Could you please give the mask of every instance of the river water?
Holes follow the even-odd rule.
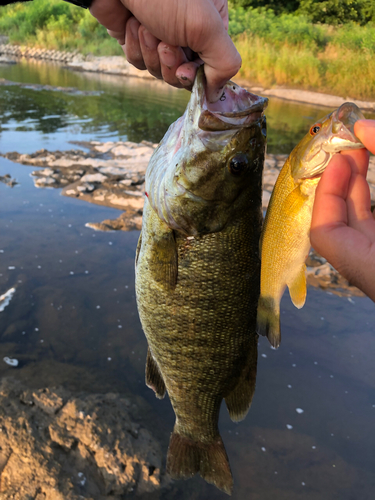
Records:
[[[33,387],[63,385],[70,389],[96,392],[111,391],[137,394],[145,398],[166,434],[173,428],[174,416],[168,399],[158,401],[144,383],[144,367],[147,346],[137,314],[134,287],[134,254],[139,232],[92,232],[84,223],[118,217],[119,211],[60,196],[59,190],[35,188],[28,168],[0,157],[0,175],[9,174],[19,183],[14,189],[0,183],[0,295],[12,287],[17,288],[12,301],[0,314],[0,377],[12,376]],[[245,421],[234,425],[223,406],[220,427],[234,476],[233,500],[369,500],[374,498],[375,484],[375,339],[374,328],[375,306],[368,298],[346,298],[309,288],[307,302],[302,310],[295,309],[286,293],[282,302],[282,344],[277,351],[271,349],[264,337],[260,339],[257,387],[252,407]],[[98,140],[159,141],[172,121],[183,113],[189,93],[153,83],[102,75],[75,73],[52,65],[23,63],[13,66],[0,66],[0,77],[17,82],[68,87],[91,92],[87,95],[13,86],[0,86],[0,153],[14,151],[31,153],[39,149],[62,150],[74,147],[69,141]],[[268,151],[287,154],[314,121],[328,112],[325,108],[297,105],[272,99],[267,113],[269,132]],[[164,498],[221,500],[228,497],[197,477],[185,482],[176,482],[173,491],[165,493]],[[15,369],[2,361],[5,356],[18,359],[20,365]]]

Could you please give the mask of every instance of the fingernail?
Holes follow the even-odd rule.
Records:
[[[176,74],[176,76],[180,82],[184,87],[191,87],[193,83],[188,77],[184,75],[180,75]]]
[[[157,38],[152,35],[148,30],[144,29],[143,32],[143,36],[145,44],[148,49],[153,51],[156,50],[159,42]]]
[[[162,64],[163,64],[169,68],[167,69],[171,69],[176,63],[176,56],[174,52],[172,51],[167,47],[163,47],[160,51],[159,56]]]

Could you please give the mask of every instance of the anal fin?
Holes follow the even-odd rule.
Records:
[[[267,337],[270,343],[274,348],[278,348],[281,342],[280,323],[280,305],[273,298],[260,296],[258,304],[257,317],[257,333]]]
[[[153,389],[157,398],[162,399],[164,398],[166,391],[166,387],[163,379],[159,369],[156,362],[153,358],[149,348],[148,347],[146,362],[146,375],[145,373],[146,384],[149,388]]]
[[[250,407],[255,390],[257,369],[257,343],[258,337],[255,333],[253,344],[249,349],[248,356],[241,376],[235,388],[231,391],[229,395],[225,397],[225,401],[231,420],[237,422],[244,419]]]
[[[307,290],[306,289],[306,266],[304,263],[292,282],[291,283],[287,283],[291,299],[295,307],[299,309],[303,307],[305,303]]]

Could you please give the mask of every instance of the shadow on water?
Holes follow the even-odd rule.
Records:
[[[169,400],[158,401],[144,384],[144,366],[147,347],[136,310],[134,284],[134,254],[139,232],[96,233],[84,226],[87,221],[117,217],[119,211],[59,196],[58,190],[35,189],[29,175],[30,169],[0,158],[0,176],[9,173],[21,184],[12,189],[0,183],[0,295],[13,286],[16,290],[13,299],[0,315],[0,377],[12,376],[33,387],[61,385],[76,391],[135,393],[145,398],[158,421],[165,451],[174,417]],[[238,424],[231,422],[225,408],[221,411],[220,428],[232,467],[235,485],[232,499],[273,500],[331,500],[372,499],[375,488],[374,423],[375,408],[374,325],[374,304],[367,298],[348,299],[309,289],[306,306],[299,312],[285,295],[282,304],[282,344],[278,351],[272,350],[265,339],[260,339],[257,387],[252,407],[245,421]],[[188,99],[183,92],[162,88],[156,91],[145,83],[128,84],[125,80],[97,75],[90,78],[61,69],[50,71],[16,66],[2,69],[0,76],[14,81],[73,86],[102,92],[95,96],[79,96],[14,87],[0,87],[1,151],[34,151],[52,144],[57,148],[70,148],[69,140],[121,138],[158,141],[167,127],[182,111]],[[304,133],[307,124],[323,114],[321,109],[275,102],[270,105],[268,116],[272,152],[284,152],[281,148],[298,141],[298,130]],[[170,491],[141,498],[220,500],[229,497],[197,478],[184,482],[176,482]],[[9,367],[1,360],[6,356],[19,359],[19,368]]]

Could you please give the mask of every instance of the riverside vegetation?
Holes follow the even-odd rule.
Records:
[[[320,1],[312,0],[291,1],[284,3],[282,7],[276,2],[236,0],[230,7],[229,31],[243,59],[240,76],[265,87],[277,85],[334,93],[346,98],[371,99],[375,97],[375,8],[369,0]],[[116,41],[108,36],[104,27],[100,26],[88,11],[58,0],[35,0],[31,3],[11,5],[0,9],[0,33],[8,36],[11,43],[59,50],[78,51],[84,54],[91,53],[95,55],[121,55],[122,51]],[[323,23],[317,24],[317,19]]]

